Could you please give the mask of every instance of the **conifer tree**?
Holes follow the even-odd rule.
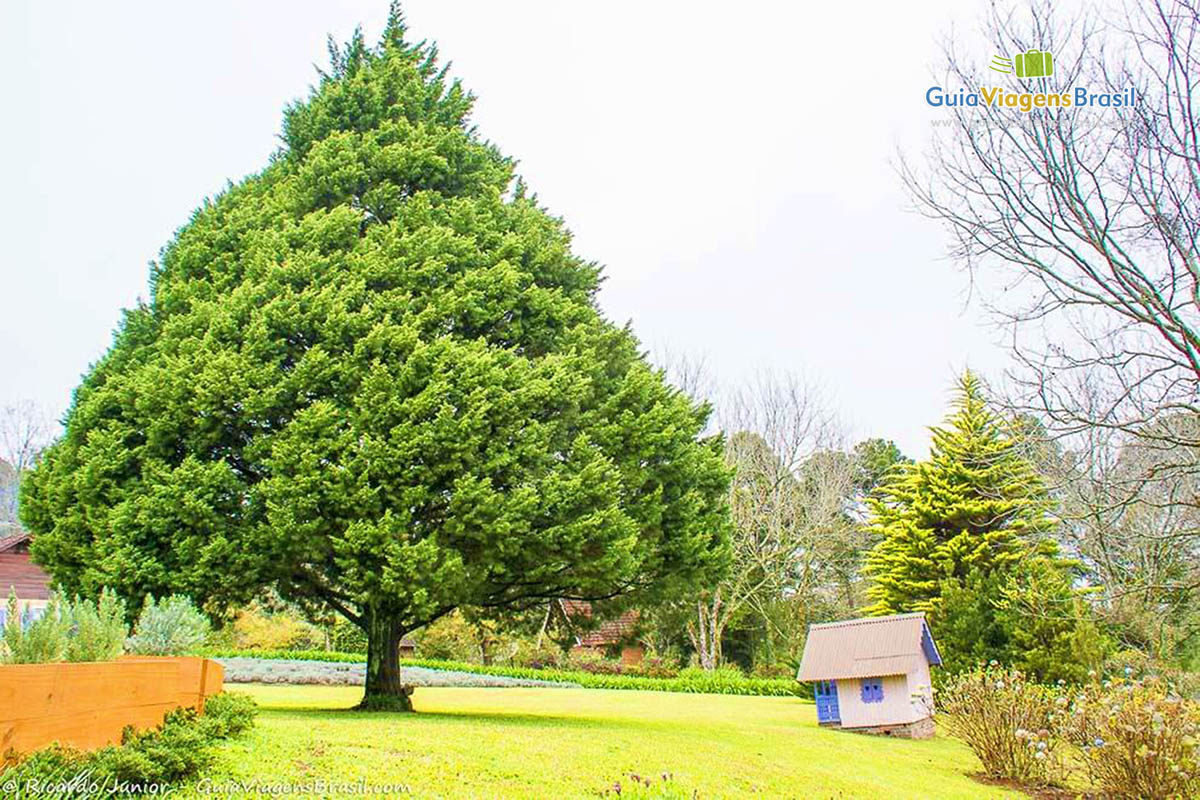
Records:
[[[865,572],[869,580],[867,613],[875,615],[935,610],[943,581],[965,581],[969,575],[1006,571],[1034,552],[1053,523],[1047,490],[1039,474],[1021,454],[1016,440],[1006,432],[1005,423],[988,409],[981,381],[968,370],[958,381],[952,413],[944,427],[933,427],[930,459],[904,466],[870,498],[869,530],[881,539],[868,556]]]
[[[438,65],[435,47],[405,42],[403,19],[394,6],[381,43],[370,48],[358,32],[346,47],[331,46],[331,65],[308,99],[286,109],[281,148],[268,166],[200,208],[152,266],[150,302],[128,312],[111,348],[77,388],[64,433],[26,482],[21,510],[37,557],[63,586],[88,595],[110,585],[136,609],[147,594],[189,593],[215,611],[242,603],[269,586],[295,602],[340,613],[368,634],[365,706],[410,709],[397,661],[400,637],[459,608],[516,609],[556,597],[596,600],[652,596],[716,580],[728,554],[727,476],[719,438],[701,439],[709,409],[692,403],[646,363],[630,330],[603,319],[596,303],[601,271],[572,253],[568,231],[526,192],[510,160],[479,136],[469,119],[473,98]]]

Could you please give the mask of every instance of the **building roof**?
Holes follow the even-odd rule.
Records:
[[[871,617],[810,626],[804,652],[797,676],[800,681],[832,680],[907,674],[924,661],[931,665],[942,664],[923,612],[879,617]]]
[[[635,631],[639,617],[637,610],[631,610],[625,612],[615,619],[602,621],[596,629],[588,631],[580,631],[576,636],[576,645],[584,647],[606,647],[627,641]],[[592,617],[592,605],[585,601],[564,599],[560,601],[562,609],[569,620]]]
[[[0,553],[12,550],[21,544],[28,542],[32,536],[28,531],[18,530],[14,533],[0,533]]]

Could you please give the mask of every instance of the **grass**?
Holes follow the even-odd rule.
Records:
[[[927,741],[892,739],[819,729],[812,703],[798,698],[676,694],[578,689],[418,689],[413,697],[417,714],[368,713],[346,710],[362,697],[357,687],[242,685],[263,707],[255,731],[222,747],[210,779],[290,783],[316,779],[405,784],[411,791],[403,797],[506,798],[595,798],[631,772],[655,776],[669,771],[681,797],[732,798],[753,795],[775,798],[999,798],[1022,796],[974,781],[965,774],[980,768],[972,753],[956,741],[941,736]],[[195,785],[175,796],[206,797]]]

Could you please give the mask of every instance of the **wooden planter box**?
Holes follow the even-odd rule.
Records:
[[[24,754],[56,742],[87,750],[120,742],[124,728],[131,725],[140,730],[159,726],[167,712],[182,706],[203,710],[204,698],[222,691],[223,667],[213,660],[195,657],[151,657],[129,656],[111,662],[59,663],[0,666],[0,759],[9,750]]]

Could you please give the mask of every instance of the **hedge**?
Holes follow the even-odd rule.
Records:
[[[697,669],[684,669],[678,677],[670,678],[599,674],[584,671],[549,668],[540,669],[511,666],[482,665],[427,659],[401,659],[401,666],[578,684],[584,688],[740,695],[812,697],[810,688],[791,679],[745,677],[733,670],[705,671]],[[271,651],[215,650],[204,653],[209,658],[236,658],[276,659],[348,663],[363,663],[367,659],[364,654],[323,651]]]
[[[258,709],[248,696],[227,692],[208,697],[203,715],[190,708],[179,708],[167,714],[158,728],[139,732],[127,727],[122,743],[87,752],[56,744],[21,757],[14,763],[15,754],[6,754],[7,763],[0,761],[0,784],[7,797],[82,798],[169,794],[181,783],[194,778],[215,762],[215,744],[245,733],[253,726]]]

